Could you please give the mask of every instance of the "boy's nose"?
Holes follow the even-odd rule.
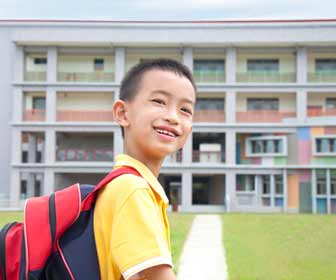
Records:
[[[165,115],[165,120],[169,122],[174,124],[178,124],[179,123],[178,114],[177,115],[176,110],[168,110]]]

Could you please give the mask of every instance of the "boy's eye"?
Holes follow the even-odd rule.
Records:
[[[186,108],[182,108],[181,110],[191,115],[192,115],[192,111]]]
[[[159,104],[163,104],[164,106],[165,102],[163,100],[159,99],[153,99],[152,101]]]

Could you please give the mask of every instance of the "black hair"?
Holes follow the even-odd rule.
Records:
[[[146,60],[137,64],[130,69],[125,75],[121,83],[119,95],[119,99],[126,101],[132,101],[138,92],[140,87],[141,81],[145,73],[151,70],[159,70],[166,71],[174,73],[179,76],[187,78],[191,83],[196,93],[197,89],[192,74],[188,67],[181,63],[175,60],[171,59],[161,58],[156,59]],[[124,130],[121,126],[122,132],[122,136],[124,139]]]

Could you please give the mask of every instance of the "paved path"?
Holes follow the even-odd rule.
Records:
[[[224,249],[222,241],[222,225],[220,217],[216,215],[197,215],[194,220],[193,224],[183,248],[180,261],[178,276],[178,280],[227,280],[228,278],[227,268]]]

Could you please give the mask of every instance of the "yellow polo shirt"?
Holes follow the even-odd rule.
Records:
[[[145,269],[156,265],[165,264],[172,266],[170,246],[169,226],[166,211],[168,204],[168,199],[161,185],[151,171],[141,162],[123,153],[115,158],[115,164],[114,168],[125,166],[133,167],[143,176],[141,177],[129,174],[121,175],[106,185],[104,189],[98,194],[94,212],[94,231],[101,275],[101,280],[113,280],[128,279],[132,276]]]

